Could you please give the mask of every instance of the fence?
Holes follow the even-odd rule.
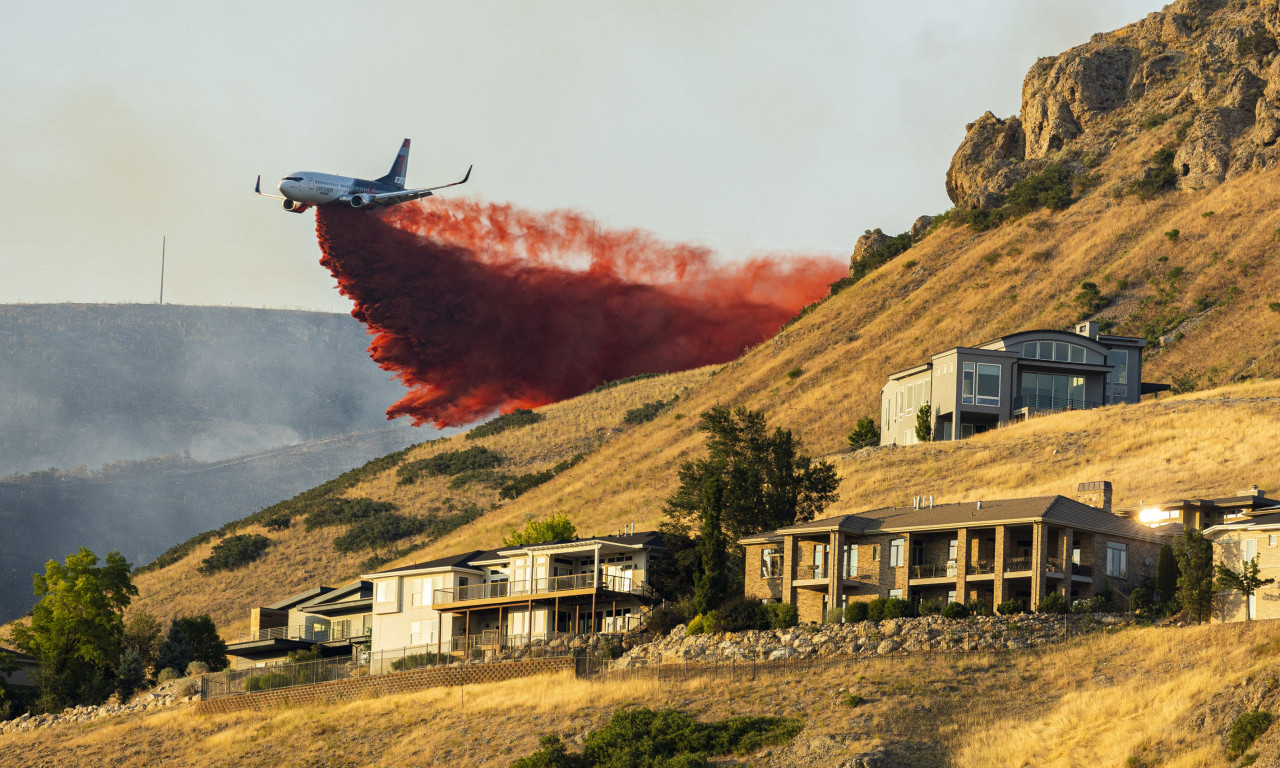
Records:
[[[294,687],[337,680],[361,677],[369,674],[369,665],[356,662],[353,658],[344,656],[327,659],[257,668],[231,670],[205,675],[201,679],[201,699],[205,700],[260,691]]]
[[[572,575],[516,581],[491,582],[445,589],[436,589],[433,593],[433,603],[448,603],[484,599],[488,600],[587,589],[599,588],[613,592],[652,596],[652,590],[647,584],[635,580],[629,575],[599,574],[576,574]]]

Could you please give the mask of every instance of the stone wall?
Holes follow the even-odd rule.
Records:
[[[437,687],[490,683],[527,676],[576,669],[575,658],[541,658],[499,663],[425,668],[309,685],[258,692],[203,701],[196,705],[196,712],[203,714],[227,713],[236,711],[273,709],[277,707],[306,705],[412,692]]]
[[[906,653],[953,652],[990,652],[1018,650],[1059,641],[1080,634],[1130,623],[1130,618],[1112,615],[1071,616],[1047,614],[1022,614],[1006,617],[972,617],[965,619],[948,619],[938,616],[846,624],[804,625],[782,630],[766,630],[686,636],[683,624],[666,636],[635,647],[623,654],[612,666],[616,669],[659,664],[699,661],[724,661],[777,660],[795,657],[864,656]]]

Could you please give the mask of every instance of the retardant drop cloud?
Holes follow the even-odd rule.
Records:
[[[411,390],[387,410],[388,419],[408,415],[416,425],[431,422],[440,427],[466,424],[499,410],[532,407],[576,396],[604,382],[645,373],[678,371],[730,360],[778,331],[800,308],[826,294],[829,283],[846,274],[846,266],[835,258],[761,258],[734,264],[715,265],[707,248],[662,243],[644,232],[601,230],[590,218],[569,212],[533,213],[506,206],[463,200],[397,206],[374,213],[334,205],[316,209],[317,235],[323,254],[321,261],[355,305],[352,314],[370,328],[372,358]]]

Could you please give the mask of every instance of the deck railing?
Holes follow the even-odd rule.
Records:
[[[1015,410],[1025,408],[1035,411],[1056,411],[1090,409],[1100,407],[1105,403],[1098,401],[1075,397],[1060,397],[1049,395],[1037,395],[1021,394],[1014,397],[1013,406]]]
[[[283,639],[316,642],[324,642],[365,637],[369,635],[369,630],[363,626],[348,628],[342,624],[330,626],[306,625],[296,625],[292,627],[274,627],[239,633],[237,642],[251,642],[274,639]]]
[[[648,596],[653,596],[652,588],[629,575],[601,574],[597,576],[588,573],[528,580],[496,582],[433,590],[433,603],[448,603],[475,600],[530,596],[566,591],[589,589],[599,589],[612,592]]]

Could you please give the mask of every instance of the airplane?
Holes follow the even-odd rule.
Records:
[[[342,202],[358,209],[397,204],[430,196],[437,190],[466,183],[469,179],[471,166],[461,181],[429,188],[406,189],[404,185],[411,139],[405,138],[388,174],[375,180],[368,180],[314,172],[297,172],[283,178],[278,187],[281,196],[262,193],[260,174],[254,192],[260,196],[283,201],[285,211],[302,213],[313,206]]]

